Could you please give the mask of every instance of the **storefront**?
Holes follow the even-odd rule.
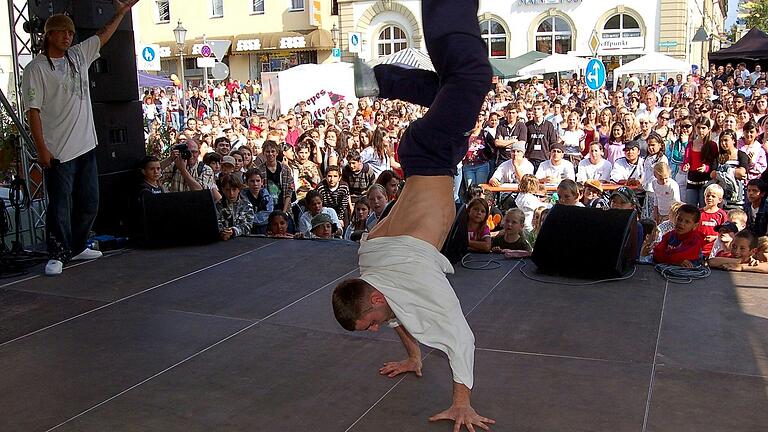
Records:
[[[224,36],[218,37],[206,37],[205,42],[202,38],[188,40],[184,47],[184,76],[189,86],[194,87],[202,87],[204,69],[197,67],[197,59],[201,57],[201,50],[206,41],[211,40],[228,41],[232,43],[234,39],[230,36]],[[159,54],[161,59],[161,70],[159,74],[167,76],[171,74],[176,74],[180,76],[179,64],[180,56],[180,52],[176,43],[172,41],[167,41],[163,42],[159,42],[160,48]],[[221,61],[230,66],[232,48],[230,48]],[[210,68],[209,71],[208,81],[213,80]]]
[[[317,64],[328,60],[334,45],[329,31],[318,29],[305,34],[294,32],[287,32],[240,35],[236,37],[232,50],[233,56],[232,62],[245,65],[247,69],[247,79],[260,79],[262,72],[279,72],[303,64]]]

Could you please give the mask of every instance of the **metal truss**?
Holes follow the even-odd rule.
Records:
[[[31,206],[27,209],[22,209],[22,227],[13,227],[20,230],[24,246],[33,250],[45,248],[45,226],[47,203],[42,167],[36,163],[36,149],[28,133],[21,133],[21,150],[17,156],[21,158],[21,171],[15,174],[24,179]],[[7,0],[10,26],[10,39],[12,51],[13,69],[13,87],[9,95],[10,107],[22,122],[26,122],[21,107],[22,96],[21,89],[21,79],[24,67],[37,54],[40,35],[35,32],[40,19],[30,19],[29,7],[27,0]],[[8,112],[9,116],[13,117],[14,113]]]

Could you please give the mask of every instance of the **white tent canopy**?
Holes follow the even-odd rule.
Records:
[[[553,54],[519,70],[517,75],[525,76],[540,75],[548,73],[554,73],[566,71],[583,71],[586,67],[588,60],[583,58],[564,54]]]
[[[623,75],[638,74],[671,73],[689,73],[691,69],[691,64],[657,52],[652,52],[613,70],[614,89],[619,77]]]

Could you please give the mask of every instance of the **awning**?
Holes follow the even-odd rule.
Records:
[[[172,80],[165,77],[154,75],[141,71],[137,71],[139,87],[170,87],[174,85]]]
[[[503,79],[508,79],[517,77],[517,71],[549,55],[536,51],[531,51],[515,58],[503,59],[490,59],[490,61],[494,75],[502,78]]]
[[[334,47],[333,39],[329,31],[322,29],[314,29],[305,33],[289,31],[285,32],[260,33],[236,35],[232,50],[233,54],[241,53],[264,52],[276,50],[298,51],[309,50],[332,50]]]
[[[372,67],[381,64],[392,64],[404,67],[426,70],[435,72],[435,70],[430,58],[426,53],[414,48],[407,48],[395,53],[369,61],[368,65]]]

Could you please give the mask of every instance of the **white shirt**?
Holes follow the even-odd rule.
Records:
[[[589,179],[597,179],[604,182],[609,181],[612,168],[612,164],[607,160],[602,158],[597,164],[593,164],[590,158],[581,160],[578,166],[577,181],[582,183]]]
[[[299,231],[307,235],[308,235],[311,230],[312,226],[311,221],[313,217],[309,211],[305,211],[300,217],[299,222]],[[337,228],[341,227],[338,216],[335,210],[324,206],[320,212],[329,215],[332,224],[335,224]]]
[[[453,266],[433,245],[410,236],[378,237],[370,240],[364,235],[358,252],[361,279],[373,286],[383,294],[396,318],[416,340],[425,345],[443,351],[448,357],[454,381],[471,389],[473,385],[474,349],[474,336],[463,314],[460,303],[446,276],[454,272]]]
[[[549,205],[542,202],[539,198],[532,194],[528,193],[519,193],[515,200],[516,206],[525,213],[525,230],[533,230],[532,221],[534,211],[540,207],[550,207]]]
[[[385,153],[385,156],[383,160],[377,155],[372,145],[361,151],[361,161],[368,164],[370,169],[374,174],[377,178],[383,171],[391,169],[389,156]]]
[[[497,168],[492,177],[492,178],[497,180],[501,183],[517,183],[516,169],[512,160],[511,159],[504,162]],[[534,172],[534,167],[531,162],[526,159],[522,161],[520,168],[520,176],[528,174],[532,175]]]
[[[536,178],[542,179],[550,177],[556,179],[568,179],[575,180],[575,172],[573,164],[569,161],[561,160],[557,166],[553,165],[549,159],[541,163],[536,174]]]
[[[565,154],[580,154],[581,152],[579,143],[584,140],[585,134],[583,130],[579,129],[574,131],[562,130],[560,137],[563,141],[565,149]]]
[[[661,162],[665,162],[669,164],[667,157],[662,153],[658,159],[654,156],[650,156],[645,158],[643,162],[643,180],[642,185],[644,189],[649,190],[649,184],[655,179],[654,172],[654,167],[657,163]]]
[[[666,184],[660,184],[656,178],[654,177],[647,187],[647,191],[654,194],[659,215],[664,216],[668,216],[673,203],[680,202],[680,191],[678,183],[672,178],[668,179]]]
[[[638,158],[637,164],[630,164],[625,157],[623,157],[616,160],[611,171],[611,181],[617,182],[623,180],[636,179],[642,182],[643,168],[642,166],[643,162],[643,158]]]
[[[74,75],[66,58],[62,59],[53,59],[57,69],[52,71],[45,56],[41,54],[35,57],[25,68],[22,85],[24,113],[34,108],[40,110],[40,114],[45,144],[54,157],[61,162],[66,162],[74,159],[95,148],[97,144],[97,137],[93,117],[89,87],[88,69],[93,61],[98,58],[101,45],[99,36],[92,36],[81,43],[73,46],[67,51],[76,68]]]

